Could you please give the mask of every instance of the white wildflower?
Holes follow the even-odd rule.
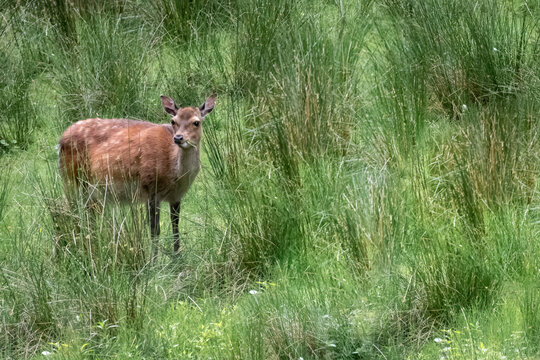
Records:
[[[434,339],[434,342],[438,343],[442,343],[443,341],[443,339],[437,337],[437,338]]]
[[[47,356],[51,355],[51,352],[47,351],[43,351],[42,354],[42,355]]]
[[[257,295],[255,294],[259,293],[255,290],[250,290],[249,293],[253,295]]]

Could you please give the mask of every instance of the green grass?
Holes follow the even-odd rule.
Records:
[[[539,5],[537,1],[358,1],[163,1],[149,3],[137,0],[97,2],[43,0],[36,2],[3,3],[0,14],[0,357],[9,359],[36,358],[349,359],[534,359],[539,357],[539,225],[540,124]],[[167,123],[158,95],[170,95],[182,106],[197,106],[211,93],[219,95],[215,111],[205,120],[202,150],[202,171],[182,203],[180,226],[182,256],[172,257],[172,234],[167,206],[163,206],[158,260],[151,262],[152,245],[143,205],[98,201],[89,206],[87,194],[81,193],[68,205],[57,167],[57,141],[68,124],[90,117],[125,117]]]

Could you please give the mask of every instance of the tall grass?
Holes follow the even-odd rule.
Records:
[[[393,44],[392,48],[400,53],[401,61],[415,66],[413,70],[421,78],[425,78],[425,83],[430,93],[431,107],[452,117],[459,116],[465,107],[477,104],[484,104],[491,101],[511,98],[529,87],[530,76],[538,78],[538,71],[535,60],[538,50],[538,23],[527,3],[515,8],[511,2],[484,1],[477,3],[462,1],[446,3],[435,0],[421,3],[408,1],[388,1],[387,8],[397,32],[398,43]]]
[[[383,234],[399,244],[389,249],[396,273],[389,285],[396,297],[395,307],[388,312],[387,326],[382,333],[389,344],[416,343],[426,340],[434,329],[450,323],[465,309],[484,309],[494,306],[504,280],[522,270],[526,260],[527,241],[521,240],[521,231],[512,229],[523,214],[515,208],[529,203],[536,188],[537,156],[528,149],[538,147],[535,101],[528,101],[538,90],[538,64],[534,60],[538,47],[537,21],[527,9],[489,1],[476,3],[431,1],[425,2],[394,1],[384,4],[391,23],[378,23],[378,33],[386,44],[380,55],[382,68],[376,67],[381,74],[386,67],[385,81],[374,91],[380,112],[367,125],[381,135],[382,146],[377,148],[390,170],[393,180],[387,206],[380,208],[383,226],[391,231]]]
[[[35,16],[24,8],[18,10],[10,9],[5,12],[0,23],[0,33],[2,37],[0,42],[1,58],[0,72],[1,76],[0,85],[0,153],[15,148],[27,149],[28,145],[32,142],[35,131],[43,122],[42,116],[37,109],[37,103],[39,99],[32,96],[33,87],[44,69],[49,57],[45,50],[51,45],[51,40],[47,35],[46,27],[47,21]]]
[[[61,110],[67,124],[76,120],[91,117],[118,117],[149,118],[150,107],[146,98],[148,89],[153,86],[154,74],[151,70],[148,60],[153,54],[153,49],[156,33],[142,25],[134,30],[126,27],[126,21],[119,17],[100,16],[83,22],[78,22],[76,32],[78,43],[62,51],[55,69],[56,83],[63,95],[60,97]]]
[[[1,100],[0,146],[4,152],[16,145],[22,149],[1,158],[10,170],[0,175],[0,240],[0,352],[4,358],[33,357],[45,350],[62,357],[257,358],[488,358],[537,356],[537,269],[539,143],[538,124],[540,81],[538,58],[538,8],[529,2],[461,1],[306,1],[160,1],[151,3],[129,0],[112,2],[46,1],[14,4],[2,9]],[[205,123],[201,174],[183,201],[181,227],[183,254],[178,260],[163,255],[156,264],[150,264],[151,243],[143,206],[116,204],[112,198],[90,204],[87,194],[79,193],[69,207],[57,170],[56,145],[60,132],[73,121],[91,117],[127,117],[166,122],[157,95],[168,94],[183,105],[193,105],[217,91],[219,104]],[[164,211],[161,242],[169,241],[168,217]]]
[[[325,20],[312,12],[304,14],[298,9],[312,5],[262,1],[243,4],[238,22],[233,63],[234,81],[241,91],[232,97],[232,101],[242,103],[233,107],[242,109],[247,105],[248,116],[244,119],[237,117],[238,111],[232,114],[227,126],[225,138],[209,136],[210,163],[221,184],[226,201],[222,201],[224,214],[228,214],[229,237],[240,264],[249,269],[263,267],[307,249],[310,236],[317,236],[306,231],[315,219],[304,213],[305,205],[322,194],[304,191],[305,181],[314,183],[328,181],[323,169],[318,173],[305,171],[305,165],[327,166],[324,160],[347,153],[351,132],[356,125],[354,109],[351,104],[359,89],[353,82],[359,78],[354,71],[368,26],[367,18],[369,4],[359,8],[349,7],[350,13],[334,6],[322,7],[333,14],[331,32],[320,31]],[[350,237],[356,237],[355,221],[348,219]],[[359,29],[352,25],[358,19],[366,24]],[[315,180],[309,177],[316,174]],[[282,194],[278,197],[271,194]]]
[[[358,71],[358,57],[364,46],[364,38],[370,27],[369,17],[370,3],[366,2],[360,7],[337,7],[303,4],[314,9],[310,12],[302,13],[299,5],[286,2],[273,2],[267,5],[264,1],[259,5],[256,1],[244,14],[257,13],[261,18],[252,19],[248,14],[241,24],[237,47],[238,51],[235,63],[241,88],[249,90],[255,108],[261,109],[248,119],[261,136],[261,152],[279,160],[281,155],[272,151],[294,151],[307,160],[323,156],[328,152],[341,152],[345,150],[355,123],[355,110],[352,105],[358,95],[358,83],[362,79]],[[317,15],[317,11],[332,13],[329,31],[321,31],[327,19]],[[287,141],[281,146],[278,141],[284,134]],[[286,143],[290,150],[282,149]]]
[[[9,195],[11,190],[12,184],[11,175],[12,169],[8,168],[4,170],[4,174],[0,181],[0,222],[1,224],[3,219],[6,214],[6,210],[8,210],[7,206],[9,201]]]
[[[99,343],[107,336],[114,336],[118,327],[140,328],[144,323],[148,308],[150,280],[154,278],[154,269],[150,264],[151,247],[144,210],[135,206],[126,207],[112,205],[98,210],[89,209],[82,193],[71,209],[62,195],[62,185],[59,178],[48,172],[46,177],[35,177],[36,191],[49,219],[43,218],[39,223],[25,230],[21,225],[9,233],[11,258],[4,260],[1,275],[3,330],[2,348],[6,356],[23,351],[34,352],[43,341],[54,342],[72,329],[101,327],[102,332],[86,334],[82,340],[90,344],[89,350],[99,353]]]
[[[179,45],[205,38],[207,34],[216,31],[222,31],[228,27],[234,21],[239,1],[235,0],[220,1],[210,0],[185,1],[177,0],[160,0],[149,5],[146,11],[148,16],[156,26],[160,26],[164,29],[167,38],[171,43]]]
[[[123,0],[107,1],[94,1],[90,2],[82,1],[48,0],[39,0],[37,1],[23,1],[22,3],[36,14],[47,18],[50,22],[58,36],[58,40],[67,46],[77,43],[77,23],[81,20],[89,20],[96,14],[121,14],[125,6],[131,2]]]

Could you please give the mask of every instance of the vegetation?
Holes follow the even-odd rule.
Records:
[[[540,4],[535,0],[422,0],[332,0],[216,0],[16,1],[0,0],[0,358],[27,358],[316,359],[536,359],[540,354],[540,190]],[[56,145],[65,127],[78,120],[93,117],[128,117],[163,123],[168,121],[158,98],[165,93],[182,105],[199,105],[210,93],[218,93],[218,104],[204,124],[203,169],[181,206],[182,255],[172,255],[172,236],[167,214],[163,214],[159,261],[151,262],[152,246],[143,206],[102,201],[90,212],[84,195],[68,207],[58,170]]]

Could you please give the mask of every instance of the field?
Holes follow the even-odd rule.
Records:
[[[540,359],[540,2],[536,0],[156,0],[98,0],[0,0],[0,358],[101,359]],[[152,262],[152,243],[143,205],[101,200],[91,212],[83,193],[69,206],[58,170],[58,142],[63,130],[76,121],[91,117],[144,119],[158,124],[171,121],[159,102],[163,93],[182,106],[198,106],[212,93],[219,97],[214,111],[203,121],[202,171],[183,201],[180,217],[181,253],[174,255],[168,206],[162,206],[159,258]]]

